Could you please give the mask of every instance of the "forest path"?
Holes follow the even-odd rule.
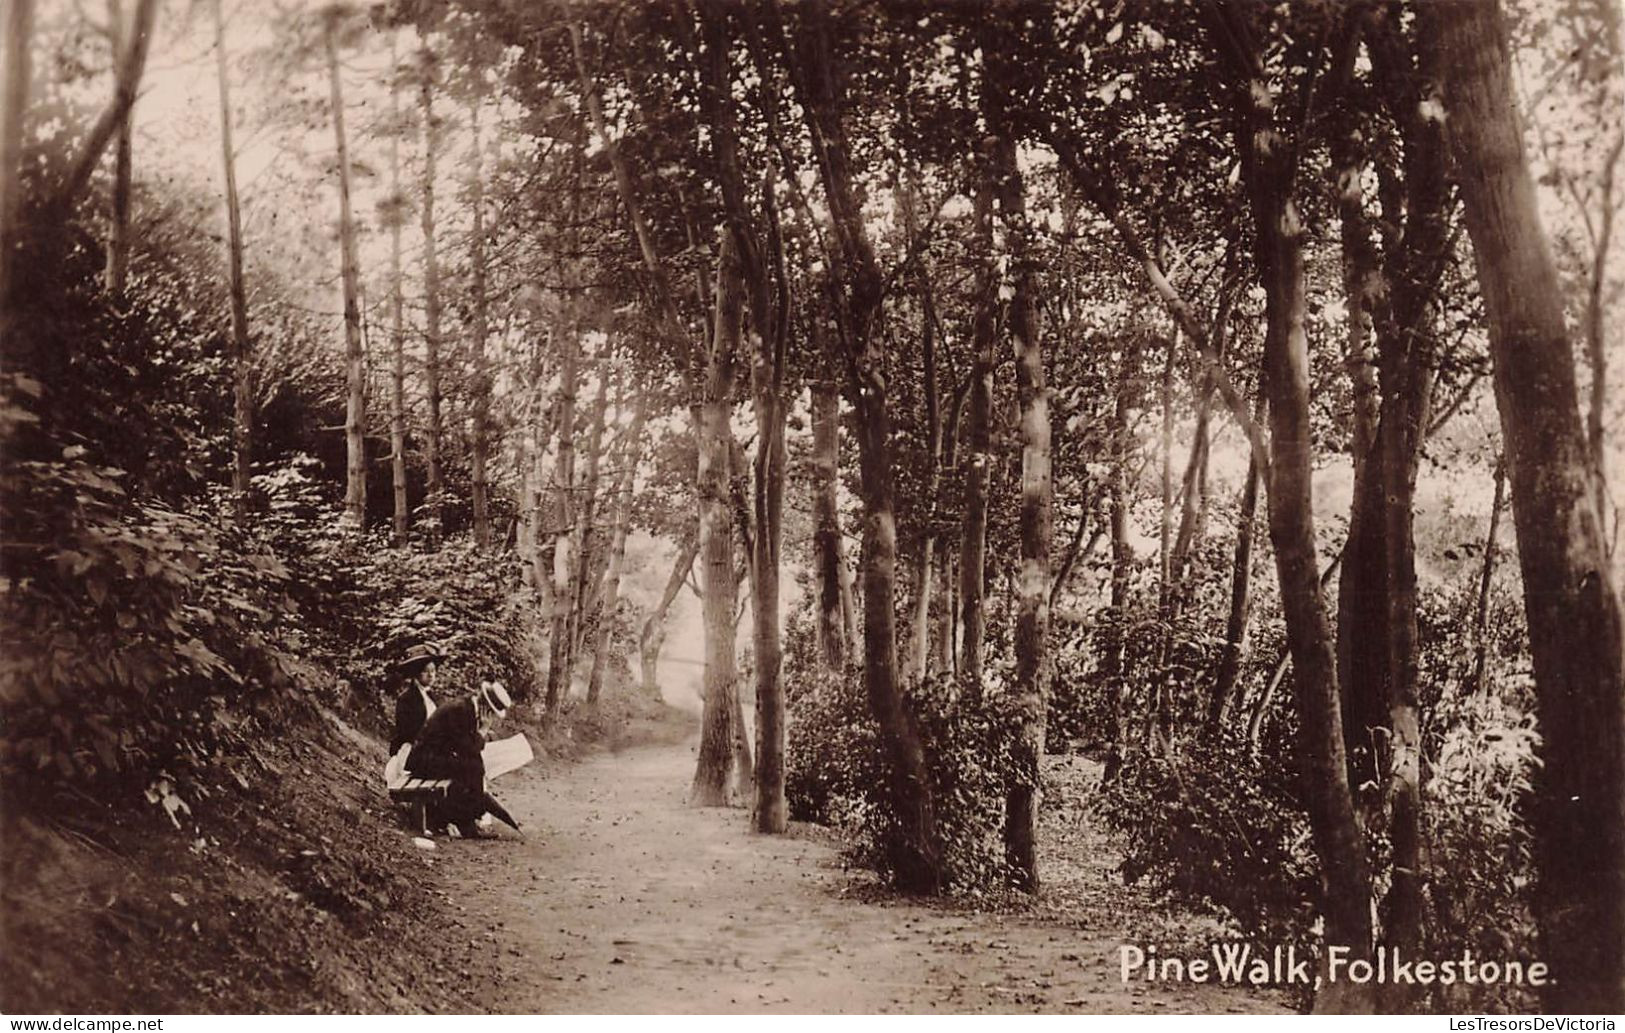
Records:
[[[530,767],[503,781],[499,795],[527,830],[523,841],[504,828],[502,839],[440,843],[441,870],[466,890],[455,900],[463,934],[500,955],[505,978],[482,999],[490,1010],[507,1013],[706,1013],[1247,1012],[1283,1010],[1279,998],[1211,985],[1120,983],[1117,956],[1123,933],[1107,917],[1066,924],[1037,915],[970,913],[891,899],[876,902],[845,893],[853,881],[839,866],[836,849],[815,829],[774,837],[752,834],[742,810],[690,809],[683,802],[693,771],[693,745],[657,745],[597,756],[545,776]]]

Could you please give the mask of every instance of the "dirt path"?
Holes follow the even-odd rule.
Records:
[[[872,903],[850,896],[833,846],[811,835],[768,837],[750,834],[742,811],[688,810],[683,800],[692,770],[692,747],[661,745],[597,757],[543,777],[528,769],[501,786],[503,799],[527,829],[528,838],[441,843],[441,870],[471,888],[459,903],[460,935],[499,954],[505,978],[486,1001],[490,1010],[508,1013],[698,1012],[863,1013],[896,1012],[1246,1012],[1283,1010],[1280,1000],[1238,990],[1186,985],[1121,984],[1117,967],[1121,933],[1081,931],[1036,916],[963,913],[908,903]]]

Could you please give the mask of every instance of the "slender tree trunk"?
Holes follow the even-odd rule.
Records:
[[[1610,510],[1605,445],[1605,420],[1608,380],[1608,345],[1605,334],[1608,303],[1604,293],[1608,278],[1608,262],[1616,215],[1615,184],[1616,172],[1625,143],[1625,129],[1621,129],[1604,163],[1599,202],[1598,228],[1595,239],[1585,309],[1585,342],[1591,377],[1587,415],[1587,436],[1595,467],[1597,508],[1606,517]],[[1618,7],[1607,20],[1608,31],[1604,33],[1615,71],[1621,66]]]
[[[1331,158],[1341,237],[1341,269],[1346,318],[1344,325],[1344,366],[1350,380],[1352,399],[1350,446],[1354,484],[1337,605],[1337,658],[1351,783],[1356,787],[1376,785],[1379,777],[1378,745],[1388,724],[1386,570],[1378,442],[1380,400],[1373,331],[1373,308],[1379,303],[1384,289],[1363,192],[1368,131],[1362,123],[1353,90],[1358,41],[1367,20],[1351,11],[1347,24],[1349,42],[1338,49],[1330,79],[1340,98],[1334,110]]]
[[[133,103],[119,121],[115,146],[115,171],[112,191],[109,236],[106,259],[106,287],[114,298],[122,300],[127,286],[130,249],[130,212],[132,188],[132,142]],[[120,0],[108,0],[109,36],[113,58],[116,63],[124,48],[124,17]]]
[[[1422,38],[1436,50],[1444,81],[1449,135],[1486,310],[1536,681],[1542,742],[1533,818],[1538,876],[1537,909],[1544,951],[1556,982],[1542,998],[1551,1010],[1580,1013],[1625,1012],[1625,664],[1622,660],[1621,612],[1596,501],[1594,466],[1584,427],[1557,271],[1541,224],[1519,125],[1505,21],[1494,0],[1422,7]]]
[[[1257,238],[1256,249],[1266,295],[1265,377],[1271,430],[1268,513],[1294,675],[1299,731],[1298,761],[1303,778],[1303,797],[1322,870],[1322,911],[1325,943],[1348,946],[1353,957],[1368,957],[1372,947],[1371,878],[1349,785],[1333,638],[1319,585],[1312,498],[1313,447],[1310,422],[1308,345],[1305,327],[1306,292],[1302,247],[1302,220],[1293,200],[1296,152],[1274,129],[1272,111],[1275,99],[1257,53],[1247,53],[1238,71],[1236,135]],[[1368,989],[1332,983],[1317,999],[1317,1009],[1366,1010],[1372,1006]],[[1238,13],[1228,8],[1209,8],[1216,33],[1234,42],[1236,28],[1226,22]]]
[[[1497,543],[1501,511],[1505,501],[1506,479],[1506,466],[1504,456],[1497,456],[1493,473],[1494,484],[1490,517],[1485,542],[1475,621],[1475,656],[1473,673],[1469,688],[1471,693],[1481,693],[1489,691],[1486,676],[1488,649],[1488,619],[1490,592],[1498,551]]]
[[[345,335],[347,400],[345,429],[347,462],[345,517],[356,528],[364,528],[366,519],[366,462],[365,447],[366,387],[364,355],[360,321],[356,236],[351,209],[350,167],[344,117],[344,104],[336,38],[338,12],[330,11],[325,14],[324,44],[328,65],[331,107],[336,146],[340,208],[340,235]]]
[[[689,803],[703,807],[726,806],[729,801],[729,778],[733,763],[737,676],[735,649],[735,606],[737,591],[733,561],[734,531],[731,500],[732,397],[744,303],[743,273],[732,236],[723,236],[717,270],[714,323],[704,399],[699,409],[696,431],[699,462],[697,483],[700,515],[700,548],[705,636],[704,696],[700,747]]]
[[[393,506],[392,536],[396,546],[406,545],[410,521],[406,451],[405,343],[404,284],[402,261],[402,222],[405,211],[405,202],[400,179],[400,145],[401,117],[399,101],[397,39],[392,33],[390,52],[390,112],[392,127],[390,139],[390,183],[392,208],[390,214],[391,333],[390,416],[391,462]],[[521,457],[520,465],[523,472],[524,462]]]
[[[788,808],[785,785],[786,720],[780,618],[780,569],[782,558],[783,497],[786,465],[785,412],[782,397],[783,354],[772,339],[757,339],[751,375],[758,432],[754,501],[756,520],[753,565],[753,638],[756,680],[757,760],[754,771],[756,830],[765,833],[783,833],[788,827]]]
[[[1380,24],[1374,38],[1374,69],[1402,134],[1404,176],[1403,237],[1385,256],[1388,304],[1379,308],[1376,322],[1382,395],[1378,439],[1382,482],[1389,706],[1387,774],[1392,870],[1384,908],[1384,945],[1411,954],[1420,944],[1422,928],[1423,849],[1421,811],[1422,751],[1419,698],[1420,641],[1413,515],[1416,480],[1432,395],[1437,345],[1431,310],[1437,283],[1449,259],[1449,198],[1442,123],[1421,113],[1427,99],[1436,96],[1439,69],[1434,51],[1415,53],[1393,18]],[[1413,994],[1396,984],[1389,1006],[1407,1007]],[[1384,213],[1388,222],[1398,225],[1401,215],[1385,200]]]
[[[573,495],[576,456],[574,443],[580,343],[578,326],[573,318],[560,334],[562,352],[557,405],[557,443],[554,470],[552,474],[553,526],[550,530],[552,544],[548,575],[552,584],[552,607],[545,703],[548,714],[555,717],[569,693],[571,680],[571,617],[573,609],[573,539],[576,517]]]
[[[515,470],[518,481],[519,513],[514,548],[521,561],[521,581],[524,586],[533,590],[537,587],[534,577],[534,553],[538,523],[535,484],[530,471],[534,460],[531,453],[533,438],[531,430],[521,422],[515,440]]]
[[[252,356],[248,332],[243,263],[244,255],[233,137],[233,117],[230,98],[222,0],[215,0],[214,7],[224,195],[226,208],[233,379],[233,512],[240,521],[247,517],[252,443]],[[122,269],[118,275],[118,292],[122,290]],[[127,265],[127,255],[117,263],[121,266]]]
[[[21,204],[21,161],[31,73],[31,43],[34,8],[34,0],[9,0],[4,9],[3,35],[0,39],[0,72],[3,76],[0,97],[0,353],[9,352],[13,347],[9,339],[12,302],[12,268]]]
[[[1112,555],[1110,586],[1111,623],[1107,632],[1102,667],[1107,696],[1107,726],[1104,731],[1108,751],[1102,779],[1110,782],[1122,765],[1126,743],[1127,708],[1127,660],[1126,645],[1130,619],[1130,582],[1133,554],[1128,535],[1129,513],[1132,507],[1132,488],[1129,468],[1132,445],[1129,422],[1139,368],[1139,341],[1126,341],[1116,384],[1111,432],[1113,455],[1110,492],[1110,528]]]
[[[992,467],[991,440],[992,404],[998,287],[993,246],[993,190],[984,182],[975,199],[974,233],[983,261],[977,265],[972,335],[973,360],[962,477],[962,518],[959,563],[959,600],[961,632],[959,672],[974,684],[980,683],[984,658],[986,569],[986,530]]]
[[[812,501],[814,516],[813,546],[817,593],[817,635],[820,654],[828,670],[838,674],[844,671],[848,639],[842,610],[844,557],[838,505],[839,394],[834,383],[823,380],[812,383]]]
[[[993,146],[999,212],[1013,282],[1007,325],[1014,353],[1021,455],[1020,570],[1016,583],[1014,711],[1019,715],[1019,729],[1011,746],[1013,777],[1007,789],[1004,835],[1006,857],[1016,888],[1036,893],[1040,883],[1037,854],[1038,813],[1042,790],[1040,759],[1044,749],[1045,717],[1050,669],[1049,642],[1050,551],[1053,534],[1053,498],[1049,403],[1038,317],[1037,274],[1030,244],[1023,180],[1018,166],[1014,137],[1000,134]],[[983,88],[990,125],[1008,125],[999,75],[991,75]],[[984,52],[1000,56],[993,66],[1006,65],[1015,57],[993,42],[990,30]]]
[[[665,636],[665,621],[670,608],[685,581],[697,555],[699,544],[697,523],[686,528],[677,549],[676,558],[659,602],[643,623],[639,638],[639,654],[643,694],[652,699],[659,699],[661,694],[657,679],[659,657]]]
[[[440,366],[441,318],[440,274],[438,261],[435,210],[436,187],[437,125],[433,102],[436,57],[426,46],[421,53],[420,103],[422,123],[423,155],[421,214],[423,280],[425,315],[425,381],[428,410],[425,447],[428,501],[433,535],[437,538],[443,531],[442,505],[445,488],[442,467],[442,427]]]
[[[913,679],[924,679],[929,672],[934,563],[937,517],[936,509],[942,452],[942,419],[940,406],[935,333],[937,321],[930,275],[923,257],[917,259],[914,286],[921,308],[923,372],[924,416],[927,437],[925,485],[920,500],[925,512],[913,569],[914,594],[910,632],[909,673]],[[919,234],[916,206],[916,189],[911,173],[909,181],[896,190],[908,248],[913,252]]]
[[[647,407],[646,396],[640,394],[627,435],[613,497],[615,501],[614,528],[608,566],[598,606],[593,655],[587,690],[587,700],[590,706],[598,703],[608,659],[610,637],[616,610],[619,604],[619,592],[631,515],[631,503],[637,468],[641,460],[641,440]]]
[[[1173,491],[1172,468],[1173,434],[1173,388],[1177,339],[1177,330],[1175,336],[1167,341],[1164,367],[1161,380],[1160,499],[1159,540],[1158,556],[1159,570],[1159,590],[1165,616],[1171,591],[1171,570]]]
[[[843,312],[844,364],[850,371],[850,393],[858,428],[860,482],[864,505],[863,564],[864,688],[886,752],[892,810],[898,828],[888,851],[897,883],[904,891],[935,893],[941,888],[942,872],[934,793],[921,734],[904,701],[899,680],[895,617],[897,555],[888,386],[882,330],[884,279],[867,232],[854,185],[827,0],[813,0],[802,9],[801,30],[792,67],[801,104],[811,135],[847,287]],[[776,3],[769,2],[768,14],[783,35],[782,20]]]
[[[547,526],[550,516],[548,489],[550,478],[547,461],[556,421],[556,398],[544,407],[537,399],[533,429],[535,440],[530,481],[530,488],[533,497],[532,510],[533,515],[528,557],[532,570],[531,575],[540,599],[540,615],[547,620],[551,619],[553,602],[551,532]],[[540,375],[538,371],[536,391],[541,392]]]
[[[89,184],[104,152],[128,117],[137,97],[139,85],[143,75],[157,14],[158,0],[138,0],[129,24],[130,33],[116,60],[114,71],[114,97],[92,125],[62,184],[48,206],[59,218],[64,217]],[[30,18],[32,13],[25,13],[21,17]]]
[[[598,385],[592,411],[583,473],[580,486],[581,503],[575,540],[571,588],[573,598],[569,629],[570,663],[566,670],[573,670],[575,656],[583,646],[591,611],[593,576],[600,560],[599,525],[600,470],[609,397],[610,358],[607,347],[596,362]]]
[[[488,494],[488,455],[490,444],[490,417],[491,383],[486,352],[488,333],[487,261],[484,218],[483,147],[481,128],[482,98],[477,97],[470,104],[470,121],[472,133],[472,214],[471,259],[473,303],[473,355],[474,379],[472,395],[471,496],[473,528],[476,545],[484,549],[491,544],[491,533]]]
[[[1236,682],[1245,652],[1251,605],[1252,554],[1254,542],[1260,471],[1255,457],[1250,457],[1238,511],[1230,603],[1226,624],[1225,643],[1210,699],[1208,719],[1211,729],[1216,733],[1226,725],[1233,703]],[[1263,386],[1255,409],[1256,419],[1262,420],[1264,415]]]

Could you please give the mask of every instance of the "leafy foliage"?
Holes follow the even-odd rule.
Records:
[[[1292,792],[1293,772],[1277,760],[1258,760],[1234,737],[1185,743],[1180,750],[1132,755],[1105,788],[1100,807],[1103,818],[1126,838],[1123,876],[1130,882],[1143,880],[1181,901],[1221,908],[1248,935],[1285,943],[1302,938],[1310,927],[1319,874],[1306,816]]]
[[[932,779],[946,888],[949,893],[978,894],[1002,888],[1010,881],[1002,841],[1004,798],[1015,776],[1011,753],[1017,719],[996,675],[983,684],[939,674],[911,684],[904,700],[918,725]],[[791,696],[786,789],[793,817],[838,827],[848,839],[850,855],[856,862],[890,876],[900,830],[887,788],[891,772],[863,691],[860,672],[853,670],[842,678],[824,669],[797,670],[786,681],[801,688]]]

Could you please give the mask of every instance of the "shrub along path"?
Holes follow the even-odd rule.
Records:
[[[655,745],[596,757],[541,778],[527,770],[498,786],[504,801],[526,827],[528,837],[440,843],[433,855],[448,884],[467,887],[455,901],[459,935],[498,955],[501,979],[480,1002],[497,1012],[768,1012],[801,1013],[944,1012],[1246,1012],[1287,1010],[1283,996],[1208,985],[1121,983],[1117,949],[1126,940],[1201,951],[1207,937],[1115,883],[1103,845],[1095,842],[1084,865],[1052,861],[1052,902],[1018,912],[986,912],[890,898],[841,868],[837,849],[822,830],[797,826],[783,838],[752,835],[742,810],[689,810],[683,800],[693,768],[692,745]],[[1061,791],[1047,818],[1069,826],[1067,853],[1079,850],[1077,811]]]

